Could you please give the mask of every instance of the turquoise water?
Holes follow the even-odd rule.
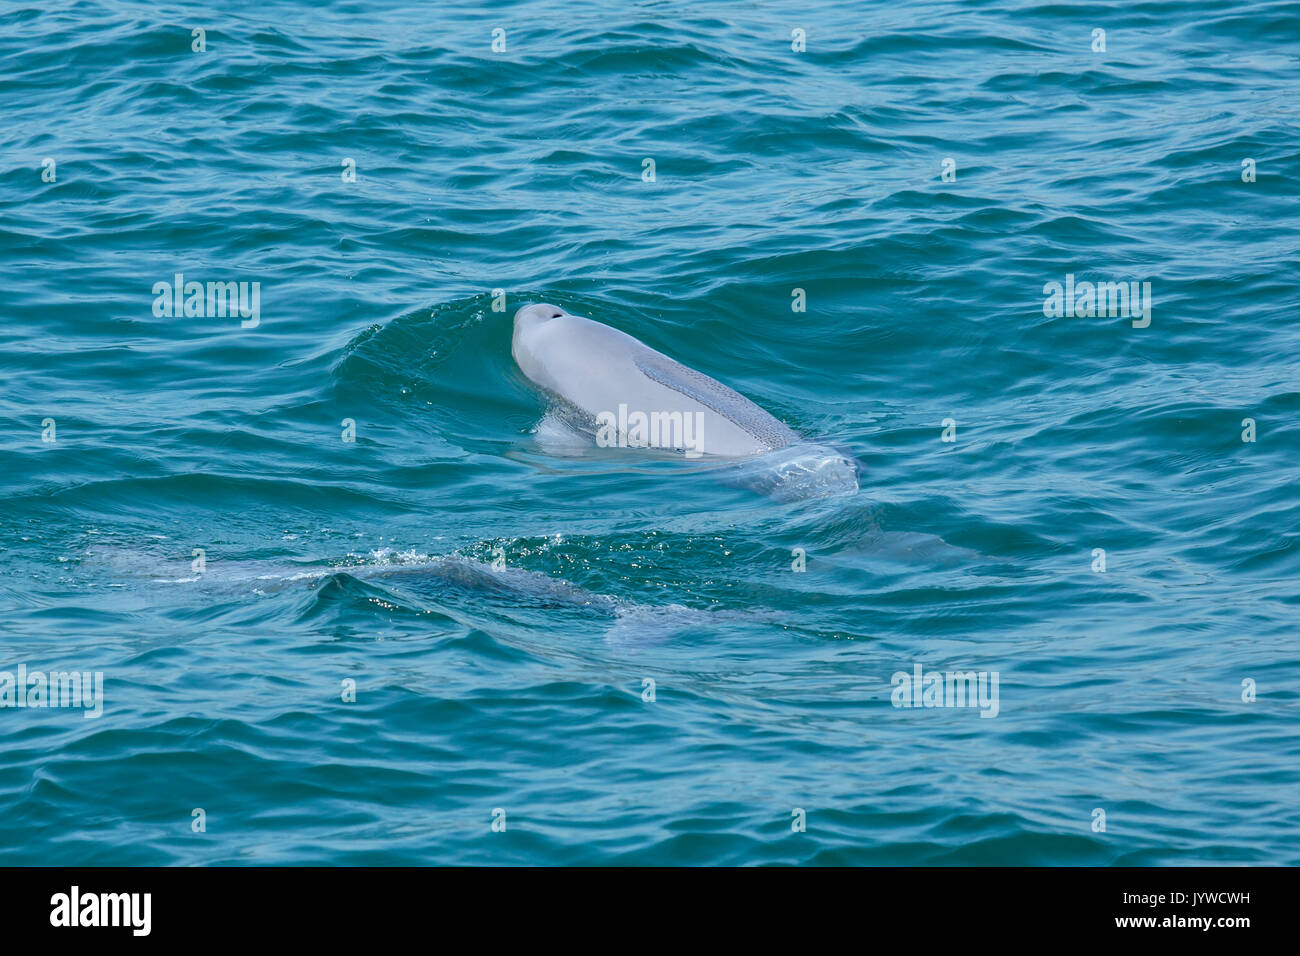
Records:
[[[684,3],[294,4],[89,3],[0,5],[0,263],[3,267],[0,522],[0,670],[103,672],[102,716],[71,708],[0,708],[0,863],[90,864],[1155,864],[1300,863],[1298,603],[1300,3]],[[546,407],[509,356],[513,311],[544,300],[617,327],[738,390],[809,439],[848,450],[862,465],[858,494],[779,502],[700,467],[637,452],[561,455],[532,434]],[[156,283],[186,280],[260,283],[255,328],[235,316],[155,315]],[[892,674],[996,673],[997,708],[894,707]],[[1071,281],[1151,283],[1149,326],[1142,317],[1052,315],[1045,286]]]

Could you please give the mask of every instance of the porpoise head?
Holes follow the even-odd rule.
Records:
[[[541,371],[540,364],[535,358],[533,344],[530,340],[531,336],[549,322],[567,315],[563,309],[548,303],[528,304],[517,310],[514,318],[512,340],[512,354],[516,362],[528,377],[537,382]]]
[[[548,303],[537,303],[526,305],[517,310],[514,319],[514,326],[517,334],[522,328],[529,328],[539,323],[566,315],[565,311],[559,307]]]

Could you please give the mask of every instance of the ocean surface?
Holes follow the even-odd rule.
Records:
[[[526,2],[495,4],[82,2],[0,5],[0,864],[1300,864],[1300,4],[1293,2]],[[564,455],[534,434],[547,407],[510,358],[513,312],[541,300],[611,325],[739,391],[808,439],[844,450],[861,464],[858,493],[777,499],[697,464],[622,448]],[[246,282],[245,315],[172,308],[175,275],[187,282]],[[34,673],[99,674],[103,695],[56,702]],[[1147,293],[1094,314],[1066,286],[1115,282]],[[976,674],[991,698],[961,701],[947,674]]]

